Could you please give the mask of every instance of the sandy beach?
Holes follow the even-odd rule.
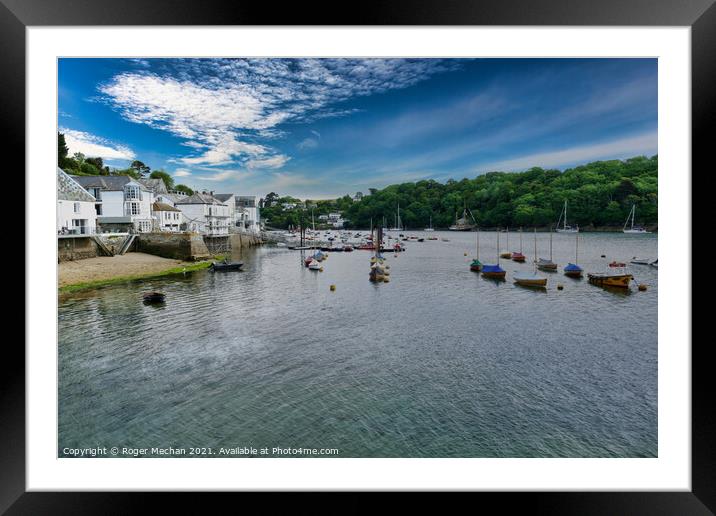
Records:
[[[81,260],[62,262],[58,265],[59,273],[59,287],[83,283],[107,280],[122,277],[156,274],[183,265],[191,265],[191,263],[138,252],[131,252],[124,255],[98,257]]]

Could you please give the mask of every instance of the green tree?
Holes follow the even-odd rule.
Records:
[[[183,184],[177,184],[174,188],[174,190],[185,193],[188,195],[192,195],[194,194],[194,190]]]
[[[168,173],[162,170],[155,170],[150,173],[149,178],[154,179],[161,179],[165,185],[168,190],[175,190],[175,185],[173,177]]]
[[[130,164],[130,168],[134,170],[139,178],[145,177],[151,170],[149,166],[145,165],[142,161],[135,160]]]

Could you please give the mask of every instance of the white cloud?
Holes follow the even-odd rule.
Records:
[[[134,152],[128,147],[123,145],[117,144],[105,139],[89,133],[61,127],[59,131],[65,135],[65,141],[69,149],[69,155],[79,152],[83,154],[87,157],[100,157],[107,160],[133,160],[136,156]]]
[[[300,142],[296,145],[297,147],[298,148],[302,150],[313,149],[318,147],[318,140],[315,138],[306,138]]]
[[[407,87],[426,79],[432,75],[456,69],[460,64],[451,60],[425,59],[182,59],[168,62],[161,60],[136,62],[147,70],[120,73],[99,87],[102,99],[115,109],[127,120],[163,130],[185,140],[184,144],[204,153],[178,159],[181,163],[217,165],[241,163],[258,168],[275,168],[284,164],[289,159],[275,150],[256,143],[257,139],[275,138],[286,134],[276,127],[286,122],[305,122],[313,119],[351,114],[355,109],[333,108],[335,104],[357,96],[364,96]],[[309,148],[318,140],[305,141],[305,148]]]
[[[173,176],[176,177],[185,177],[190,176],[192,175],[190,171],[186,169],[178,169],[174,172]]]
[[[609,142],[569,148],[556,151],[537,153],[522,156],[518,158],[495,162],[479,166],[479,172],[498,171],[515,171],[524,170],[532,167],[553,168],[579,163],[585,163],[590,161],[608,159],[620,159],[641,154],[651,155],[657,153],[658,143],[658,137],[656,132],[650,132],[638,136],[615,140]]]
[[[283,165],[291,159],[284,155],[280,155],[271,156],[271,157],[260,159],[255,159],[249,160],[246,164],[247,168],[252,169],[274,169],[283,167]]]

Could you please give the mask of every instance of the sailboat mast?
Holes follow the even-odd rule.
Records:
[[[509,251],[509,227],[506,227],[506,239],[507,243],[506,244],[506,251]]]
[[[567,200],[565,200],[564,209],[564,228],[566,231],[567,225]]]
[[[476,245],[476,259],[479,259],[479,227],[477,228]]]
[[[537,270],[537,237],[536,226],[534,229],[534,261],[533,259],[535,273]]]
[[[552,260],[552,248],[553,250],[552,241],[552,225],[550,228],[550,263]]]
[[[498,227],[497,234],[497,265],[499,265],[500,251],[500,244],[499,235],[500,231]]]
[[[522,245],[522,227],[520,227],[520,253],[521,255],[523,250]]]
[[[579,239],[579,235],[580,234],[576,233],[576,241],[575,260],[575,264],[578,264],[578,251]]]

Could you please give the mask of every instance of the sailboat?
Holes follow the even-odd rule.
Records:
[[[402,230],[401,225],[400,212],[399,203],[397,206],[397,214],[394,226],[394,228],[389,229],[392,231],[400,231]]]
[[[507,227],[506,230],[506,238],[507,242],[506,246],[508,250],[500,254],[499,257],[507,259],[509,259],[512,257],[512,253],[509,250],[509,227]],[[499,251],[499,245],[498,247],[498,253]]]
[[[482,267],[482,273],[483,277],[497,279],[505,279],[506,271],[501,268],[499,264],[499,231],[497,231],[497,250],[498,248],[497,264],[493,265],[489,265],[485,264]]]
[[[456,214],[456,220],[454,225],[449,226],[448,230],[455,231],[471,231],[476,226],[474,217],[470,211],[470,210],[465,207],[461,218],[457,219],[457,211]],[[474,223],[468,223],[468,212],[473,222]]]
[[[429,227],[424,229],[424,231],[428,231],[430,232],[434,231],[434,228],[432,226],[432,218],[430,215],[430,220]]]
[[[544,271],[553,272],[557,272],[557,264],[552,261],[553,242],[552,235],[553,237],[552,228],[550,228],[550,259],[539,258],[537,261],[537,268]]]
[[[565,200],[563,209],[556,225],[556,231],[560,233],[575,233],[579,232],[579,226],[573,227],[567,224],[567,200]],[[564,224],[562,228],[559,227],[560,221],[562,221],[562,215],[564,216],[564,220],[563,224]]]
[[[537,266],[535,262],[534,270],[531,272],[515,272],[514,278],[514,282],[519,285],[531,287],[545,287],[547,283],[547,278],[538,274],[537,271]],[[537,252],[537,240],[536,229],[535,227],[534,238],[535,257]]]
[[[650,233],[644,227],[640,226],[634,226],[635,212],[636,205],[633,204],[630,212],[624,224],[623,233],[630,234],[641,234]],[[631,218],[631,222],[629,230],[627,228],[627,224],[628,226]]]
[[[471,262],[470,267],[471,271],[479,272],[482,270],[483,266],[479,259],[479,227],[477,228],[476,245],[476,254],[475,259]]]
[[[564,268],[564,274],[569,277],[576,278],[581,278],[583,274],[583,270],[578,264],[578,252],[579,234],[576,234],[575,255],[575,263],[568,263]]]
[[[520,251],[518,252],[513,252],[511,255],[511,259],[516,262],[521,262],[519,263],[525,262],[526,258],[524,254],[522,252],[522,229],[521,227],[519,232],[520,236]]]

